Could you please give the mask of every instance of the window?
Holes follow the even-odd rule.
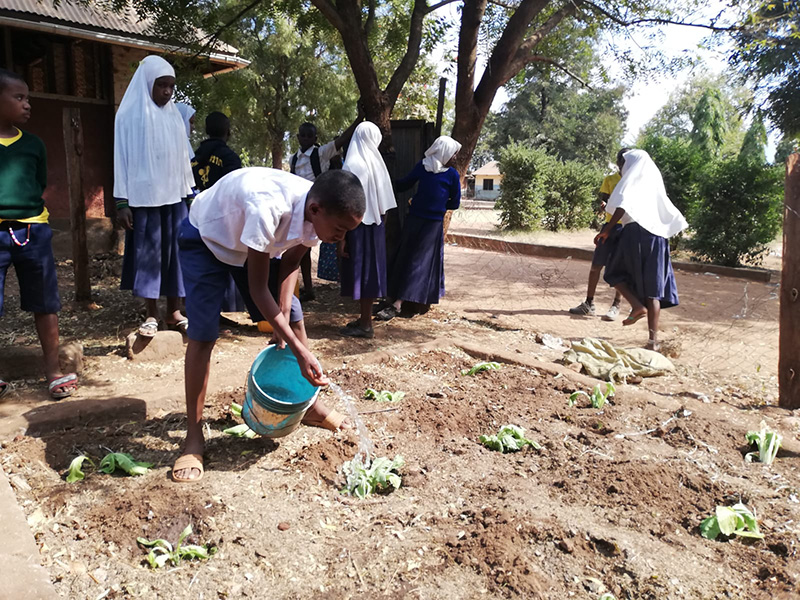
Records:
[[[492,191],[494,188],[494,180],[491,178],[485,178],[483,181],[483,190],[486,191]]]

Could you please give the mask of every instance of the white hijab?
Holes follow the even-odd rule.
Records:
[[[131,207],[156,207],[178,203],[191,193],[193,182],[184,120],[171,98],[162,108],[152,100],[152,91],[156,78],[175,75],[174,69],[165,59],[152,55],[144,58],[137,69],[121,101],[115,121],[114,166],[114,197],[127,199]]]
[[[606,212],[613,215],[617,208],[625,209],[625,215],[622,220],[623,224],[635,222],[652,234],[668,239],[685,229],[689,225],[684,217],[668,198],[660,171],[645,150],[631,150],[624,154],[624,164],[622,168],[622,176],[613,191],[607,203]]]
[[[364,225],[380,224],[382,216],[389,210],[396,207],[396,202],[390,177],[384,162],[379,152],[378,147],[382,139],[381,131],[375,123],[365,121],[357,126],[348,147],[343,169],[351,172],[357,176],[363,186],[366,198],[366,210],[362,221]]]
[[[461,148],[461,144],[449,136],[440,136],[434,142],[425,152],[425,157],[422,162],[426,171],[433,173],[440,173],[444,172],[449,168],[445,166]]]
[[[190,136],[191,134],[191,126],[190,119],[195,115],[196,111],[192,106],[187,103],[179,102],[174,104],[175,105],[182,117],[185,125],[190,160],[194,158],[194,152],[191,146]]]

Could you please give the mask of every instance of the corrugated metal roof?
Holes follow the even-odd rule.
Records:
[[[58,7],[54,7],[52,0],[0,0],[0,10],[13,11],[43,17],[52,22],[61,22],[72,25],[79,25],[101,30],[125,33],[140,37],[153,39],[157,37],[152,31],[152,21],[148,19],[140,19],[136,13],[131,8],[125,8],[122,12],[116,13],[109,8],[104,8],[103,1],[91,1],[85,4],[76,3],[70,0],[61,0]],[[237,56],[238,50],[226,44],[220,42],[215,45],[214,51]]]
[[[474,170],[473,175],[500,175],[499,167],[497,161],[490,161],[475,171]]]

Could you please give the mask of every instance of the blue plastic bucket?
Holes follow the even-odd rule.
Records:
[[[242,415],[248,426],[259,435],[274,438],[282,437],[290,433],[299,425],[307,410],[316,400],[319,389],[308,382],[301,373],[298,362],[289,348],[279,349],[274,344],[261,351],[254,361],[247,379],[246,394]]]

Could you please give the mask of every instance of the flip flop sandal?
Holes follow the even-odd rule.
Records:
[[[57,400],[63,399],[72,396],[77,390],[77,386],[78,378],[76,373],[71,373],[61,377],[51,380],[48,385],[49,392],[52,399]],[[69,384],[74,384],[74,386],[65,390],[63,388]],[[61,387],[61,391],[56,391]]]
[[[186,335],[188,328],[188,319],[183,319],[173,324],[168,324],[167,326],[169,330],[178,331],[185,335]]]
[[[138,331],[139,335],[150,338],[155,336],[158,331],[158,322],[155,320],[147,320],[139,326]]]
[[[643,318],[647,316],[647,312],[645,311],[633,317],[630,315],[623,320],[622,323],[623,326],[629,326],[634,324]]]
[[[325,418],[321,421],[302,421],[303,424],[307,426],[321,428],[334,432],[338,431],[342,426],[347,417],[335,410],[331,410]]]
[[[0,399],[10,391],[11,387],[10,383],[0,380]]]
[[[204,467],[203,456],[199,454],[185,454],[178,458],[173,467],[172,472],[172,477],[173,481],[181,483],[192,483],[199,482],[204,477]],[[197,469],[200,473],[198,477],[194,478],[180,478],[175,475],[177,471],[185,470],[188,469]]]
[[[388,321],[394,318],[398,315],[398,311],[394,307],[393,305],[389,305],[377,313],[376,312],[375,319],[382,321]]]

